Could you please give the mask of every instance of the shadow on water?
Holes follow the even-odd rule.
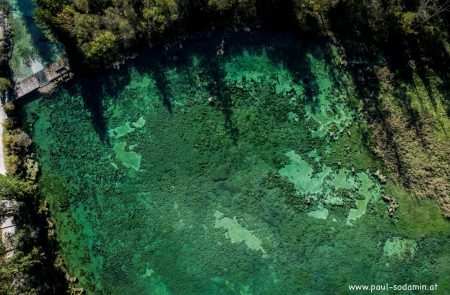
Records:
[[[26,27],[26,29],[32,38],[33,46],[38,52],[38,54],[42,59],[43,63],[50,63],[54,60],[55,48],[62,45],[54,43],[48,39],[45,35],[43,31],[37,24],[33,16],[35,5],[33,0],[16,0],[17,8],[23,16],[23,21]]]
[[[108,123],[104,113],[104,97],[116,97],[119,90],[124,88],[131,80],[130,72],[131,68],[144,74],[150,74],[154,79],[161,98],[161,102],[168,112],[172,113],[175,107],[171,91],[171,86],[165,71],[166,67],[173,66],[181,70],[188,67],[192,55],[200,55],[200,64],[208,81],[206,89],[215,100],[215,105],[222,111],[224,118],[224,124],[235,144],[239,137],[239,131],[233,120],[233,100],[230,87],[226,84],[224,64],[228,58],[246,53],[253,55],[260,55],[265,54],[273,64],[282,64],[292,75],[294,83],[304,85],[304,95],[305,103],[311,104],[313,112],[320,109],[319,86],[311,68],[310,54],[316,58],[322,58],[322,54],[317,46],[317,42],[304,41],[300,43],[291,33],[271,32],[260,31],[255,33],[216,33],[207,38],[195,38],[185,42],[183,49],[178,48],[165,51],[161,48],[146,50],[135,60],[130,62],[119,71],[109,70],[104,73],[95,75],[85,73],[75,80],[68,89],[71,95],[82,95],[86,108],[90,111],[94,127],[100,139],[108,144]],[[225,41],[224,55],[217,55],[217,48],[223,40]]]
[[[225,73],[223,68],[221,65],[223,62],[223,56],[218,56],[215,58],[207,58],[202,60],[203,64],[203,67],[207,69],[208,74],[213,82],[208,84],[207,89],[214,99],[217,99],[220,108],[224,116],[225,126],[227,130],[229,130],[232,139],[235,144],[238,139],[239,135],[239,131],[233,123],[233,103],[231,97],[231,93],[229,88],[225,82]]]
[[[161,96],[161,101],[163,105],[169,113],[172,113],[173,107],[169,90],[169,81],[168,81],[164,71],[164,66],[167,65],[167,59],[162,54],[158,61],[152,64],[148,69],[152,76],[155,80],[156,86]]]
[[[281,47],[279,42],[274,42],[274,49],[269,52],[269,57],[275,62],[282,63],[290,72],[293,75],[295,83],[303,84],[304,88],[305,102],[313,105],[313,110],[317,109],[320,102],[317,98],[319,91],[317,80],[311,70],[310,63],[307,57],[308,49],[308,44],[304,44],[303,48],[297,44],[292,44],[293,40],[285,41],[285,45]]]
[[[294,82],[305,86],[305,102],[311,104],[313,111],[320,109],[318,96],[319,90],[316,78],[312,72],[310,62],[307,55],[310,51],[312,44],[307,41],[301,44],[289,33],[282,33],[278,31],[259,31],[255,33],[239,33],[217,32],[206,38],[202,37],[197,37],[183,43],[183,48],[171,48],[165,51],[161,48],[149,50],[142,53],[140,57],[133,62],[131,66],[135,66],[137,71],[144,73],[150,72],[160,93],[162,104],[171,113],[174,107],[172,99],[171,86],[164,69],[169,66],[173,66],[180,70],[189,66],[190,56],[195,55],[200,55],[200,67],[204,69],[205,79],[211,82],[206,84],[206,89],[213,98],[216,106],[221,109],[224,117],[224,124],[234,142],[239,139],[239,130],[233,122],[233,102],[230,88],[225,81],[225,74],[224,64],[229,57],[243,54],[247,52],[252,55],[260,55],[266,53],[273,64],[283,64],[292,75]],[[221,45],[224,41],[224,55],[217,54],[217,50]]]
[[[171,113],[174,107],[171,98],[171,86],[164,71],[165,67],[172,66],[181,70],[189,66],[190,56],[195,54],[201,56],[201,66],[205,71],[209,82],[206,88],[210,95],[215,98],[216,104],[222,110],[224,117],[224,123],[227,130],[229,130],[232,140],[237,143],[239,131],[233,123],[232,116],[233,115],[231,93],[225,82],[225,73],[222,65],[224,61],[224,57],[216,55],[216,46],[220,41],[221,34],[216,34],[205,39],[193,39],[188,41],[184,49],[174,48],[164,51],[161,49],[154,49],[149,52],[143,53],[143,56],[149,56],[153,57],[143,62],[142,56],[133,64],[138,65],[137,70],[143,73],[150,72],[155,80],[156,84],[161,96],[161,101],[164,107]],[[193,85],[195,81],[191,81]]]
[[[76,87],[70,87],[68,91],[73,92],[71,95],[77,95],[77,91],[82,96],[85,106],[90,112],[93,125],[97,134],[102,141],[109,144],[109,139],[107,135],[108,127],[108,123],[104,113],[104,101],[105,97],[113,97],[117,94],[117,90],[125,87],[130,81],[130,76],[127,71],[121,70],[119,73],[110,71],[104,74],[93,77],[89,76],[85,76],[72,82],[76,83]]]
[[[238,42],[238,46],[234,46],[227,51],[227,56],[232,56],[242,54],[245,50],[252,55],[260,55],[265,53],[273,64],[282,64],[289,72],[292,75],[294,83],[304,86],[304,90],[305,102],[313,106],[313,111],[319,109],[320,102],[318,98],[319,90],[317,80],[312,71],[310,61],[307,54],[311,54],[316,57],[319,54],[314,46],[318,40],[310,40],[305,36],[297,36],[294,32],[278,31],[269,31],[265,32],[261,32],[241,34],[235,34],[228,36],[230,44]]]

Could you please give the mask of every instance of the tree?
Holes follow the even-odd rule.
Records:
[[[320,17],[321,12],[325,12],[334,5],[338,1],[334,0],[297,0],[296,3],[297,10],[299,14],[303,17],[306,15],[314,16],[315,17]]]
[[[212,7],[215,10],[219,12],[223,12],[229,10],[235,5],[236,5],[237,1],[233,0],[208,0],[208,6]]]
[[[0,176],[0,199],[7,200],[23,200],[33,195],[34,191],[34,186],[29,183],[10,176]]]
[[[417,23],[416,27],[426,23],[426,22],[442,13],[450,11],[450,0],[442,1],[444,3],[440,4],[435,4],[434,7],[430,4],[431,0],[422,0],[418,10],[416,14],[416,18],[415,19]]]
[[[108,31],[101,31],[96,38],[92,41],[83,45],[81,49],[82,49],[87,58],[92,59],[100,60],[101,59],[107,59],[109,54],[114,56],[114,50],[116,46],[116,42],[117,38],[112,32]]]
[[[10,81],[6,78],[2,77],[0,77],[0,91],[12,90],[11,89],[11,85]]]
[[[148,34],[149,36],[155,33],[163,33],[168,27],[172,23],[178,19],[178,8],[177,3],[173,0],[145,0],[143,3],[143,9],[141,27],[144,33]]]
[[[7,149],[8,150],[16,154],[20,154],[27,150],[31,146],[32,142],[32,141],[28,135],[28,134],[23,131],[19,129],[14,130],[10,133],[5,135],[5,145]]]

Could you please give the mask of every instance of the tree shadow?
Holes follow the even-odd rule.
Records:
[[[167,60],[164,55],[159,54],[157,61],[153,60],[154,61],[152,65],[148,67],[148,70],[151,74],[155,81],[158,90],[161,96],[161,102],[168,112],[171,113],[173,112],[173,106],[169,89],[170,82],[168,81],[164,71],[164,67],[168,65]]]
[[[316,113],[321,110],[319,94],[320,94],[320,88],[318,82],[319,77],[314,74],[312,67],[312,58],[321,59],[323,58],[322,51],[322,40],[319,38],[311,37],[298,32],[288,32],[283,34],[278,33],[272,43],[273,49],[268,51],[268,56],[273,63],[282,64],[284,68],[286,68],[293,77],[293,83],[303,86],[304,90],[303,94],[305,103],[310,106],[311,113]]]
[[[394,139],[394,133],[388,121],[389,114],[383,109],[379,96],[381,92],[380,82],[376,70],[376,66],[384,64],[380,57],[383,56],[383,52],[379,50],[368,23],[361,21],[367,19],[369,16],[357,15],[351,15],[347,18],[341,18],[345,11],[351,11],[351,7],[347,7],[345,3],[339,2],[329,14],[330,25],[333,29],[333,32],[347,58],[348,64],[347,69],[354,84],[357,97],[362,101],[365,112],[365,116],[369,123],[379,125],[385,133],[384,141],[390,143],[388,152],[392,153],[396,173],[399,174],[403,169],[403,163],[400,150]],[[369,151],[373,151],[373,135],[367,133],[363,138],[363,142]],[[349,30],[349,26],[358,29]]]
[[[313,52],[314,47],[313,45],[317,40],[308,39],[309,37],[292,31],[280,30],[275,29],[273,30],[262,30],[252,33],[235,33],[227,38],[232,40],[233,46],[226,50],[226,56],[233,56],[242,55],[244,51],[251,55],[258,56],[265,54],[273,65],[281,65],[292,75],[293,83],[304,86],[304,92],[305,102],[312,106],[313,110],[318,108],[320,102],[318,98],[319,90],[316,77],[312,71],[308,54],[318,54]]]
[[[91,114],[91,120],[95,130],[101,141],[109,144],[108,129],[108,121],[105,115],[104,101],[106,97],[115,97],[120,89],[123,89],[130,82],[131,78],[127,68],[119,71],[110,70],[100,75],[85,75],[74,80],[72,85],[68,89],[70,95],[73,96],[81,95],[84,102],[84,104]]]
[[[218,107],[221,109],[224,116],[224,121],[225,127],[230,133],[230,135],[234,143],[237,143],[239,135],[239,131],[237,127],[233,124],[233,102],[231,96],[231,91],[225,81],[225,72],[223,67],[224,57],[220,54],[215,56],[213,55],[206,56],[202,59],[201,63],[202,67],[206,69],[207,75],[209,76],[211,83],[208,83],[206,87],[208,91],[215,101],[217,101]]]

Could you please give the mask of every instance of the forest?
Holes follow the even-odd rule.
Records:
[[[418,49],[425,50],[435,49],[437,54],[443,54],[445,43],[448,39],[448,1],[404,0],[400,1],[312,0],[277,0],[249,1],[214,0],[204,1],[162,0],[128,0],[124,1],[104,0],[84,0],[66,1],[36,0],[38,6],[36,16],[39,23],[48,29],[48,33],[62,42],[84,58],[87,63],[112,62],[130,54],[130,50],[138,46],[151,45],[161,41],[197,30],[207,30],[213,27],[236,28],[245,26],[260,27],[283,27],[307,33],[313,36],[324,35],[332,32],[342,39],[358,41],[384,51],[390,51],[395,46],[397,51]]]

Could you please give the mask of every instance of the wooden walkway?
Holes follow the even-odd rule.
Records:
[[[70,68],[67,59],[61,59],[51,64],[47,67],[38,72],[31,76],[17,83],[16,82],[14,93],[15,91],[15,99],[19,99],[24,96],[35,91],[40,88],[52,83],[58,82],[62,80],[66,80],[70,78]]]

